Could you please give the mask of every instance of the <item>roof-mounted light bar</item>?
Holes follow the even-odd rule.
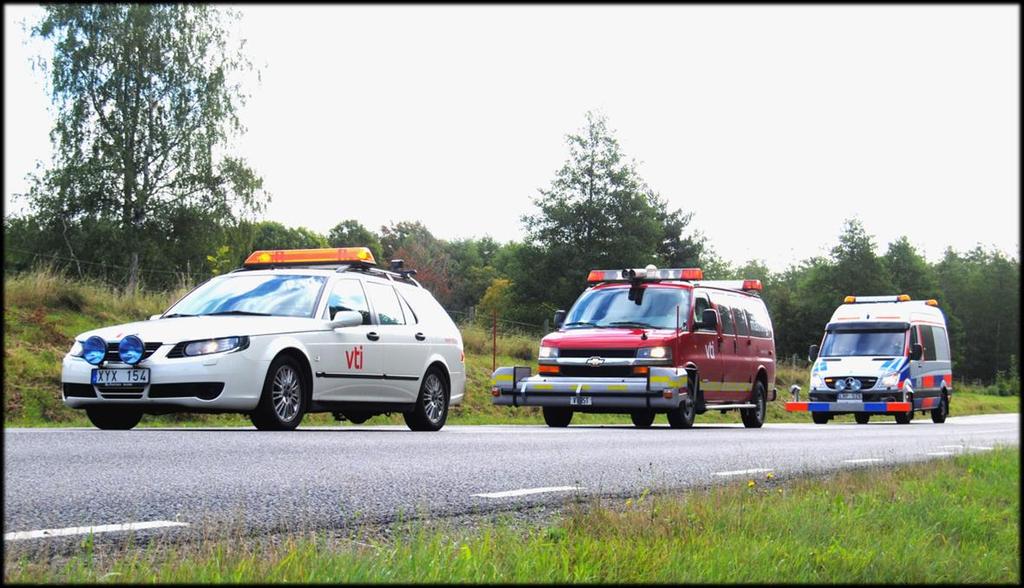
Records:
[[[650,265],[646,268],[630,268],[619,270],[591,270],[588,275],[587,283],[614,282],[650,281],[669,280],[680,280],[693,281],[703,279],[703,274],[701,268],[689,268],[659,269]]]
[[[742,280],[713,280],[701,281],[696,285],[746,291],[755,291],[760,292],[764,290],[760,279],[744,279]]]
[[[376,265],[375,260],[370,250],[366,247],[343,247],[341,248],[295,249],[283,250],[261,250],[255,251],[244,261],[244,266],[273,265],[301,265],[343,263],[360,263]]]
[[[904,302],[911,301],[911,297],[906,294],[899,294],[901,295],[878,296],[855,296],[849,295],[844,298],[844,304],[867,303],[892,302]]]

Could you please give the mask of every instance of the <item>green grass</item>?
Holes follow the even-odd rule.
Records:
[[[50,270],[5,277],[4,304],[4,426],[90,426],[83,412],[65,407],[60,395],[60,362],[76,334],[102,326],[144,319],[150,315],[160,313],[185,292],[185,286],[174,292],[125,295],[96,283],[70,280]],[[537,407],[514,408],[492,406],[489,392],[492,361],[492,334],[481,326],[467,326],[462,329],[467,365],[467,391],[463,406],[453,408],[449,418],[451,424],[540,424],[544,421]],[[961,386],[956,391],[951,406],[951,415],[1020,412],[1019,396],[1001,396],[986,394],[987,388]],[[799,384],[806,393],[809,367],[784,363],[778,366],[776,382],[780,397],[768,407],[767,422],[810,422],[806,413],[788,413],[783,409],[790,385]],[[177,414],[145,417],[140,425],[161,427],[250,426],[249,418],[239,415]],[[498,338],[497,365],[529,365],[536,371],[537,337],[501,333]],[[572,422],[576,424],[630,424],[629,416],[577,413]],[[725,414],[709,412],[697,417],[697,423],[739,423],[739,415],[735,411]],[[308,426],[337,424],[329,414],[314,414],[305,416],[303,423]],[[403,424],[401,416],[397,414],[372,418],[367,424]],[[851,415],[836,418],[840,422],[854,422]]]
[[[593,499],[567,505],[560,515],[541,523],[524,523],[506,515],[470,528],[456,522],[405,522],[388,534],[354,532],[348,538],[306,533],[271,542],[213,535],[196,543],[120,548],[99,554],[88,538],[68,560],[48,559],[9,545],[5,557],[4,582],[51,583],[82,582],[152,583],[233,582],[281,583],[286,582],[517,582],[738,583],[1018,583],[1020,579],[1019,492],[1019,448],[998,448],[994,451],[886,469],[866,468],[825,477],[785,480],[762,478],[680,494],[652,495],[645,491],[629,499]]]

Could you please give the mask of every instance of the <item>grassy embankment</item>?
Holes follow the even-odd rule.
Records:
[[[4,279],[4,426],[89,426],[83,412],[66,408],[60,399],[60,362],[75,335],[92,328],[137,320],[162,312],[184,292],[145,293],[134,296],[122,296],[101,285],[85,282],[68,281],[50,272],[41,272]],[[483,328],[465,327],[463,331],[468,373],[467,393],[464,405],[453,408],[448,422],[455,424],[543,423],[539,409],[496,407],[490,403],[491,334]],[[980,393],[982,389],[959,386],[952,404],[952,415],[1020,411],[1019,396],[1004,397]],[[798,384],[806,391],[808,374],[807,367],[780,365],[777,374],[778,400],[769,405],[768,422],[809,422],[807,414],[787,413],[783,407],[791,384]],[[238,415],[180,415],[144,417],[141,426],[250,426],[248,418]],[[534,338],[513,335],[498,337],[498,365],[530,365],[536,368],[535,357],[538,341]],[[576,414],[573,423],[630,423],[627,415]],[[710,412],[698,417],[697,423],[739,422],[739,414]],[[332,425],[336,423],[329,414],[306,415],[303,425]],[[367,424],[401,424],[400,415],[374,417]],[[846,415],[838,420],[852,422],[852,417]]]
[[[271,542],[242,537],[212,536],[190,544],[152,544],[143,551],[131,545],[98,553],[88,537],[68,560],[54,560],[13,544],[5,553],[4,581],[40,583],[99,582],[133,583],[282,582],[460,582],[813,583],[1018,583],[1020,578],[1019,493],[1019,448],[998,450],[888,469],[870,468],[819,478],[784,480],[760,478],[681,494],[650,495],[646,491],[631,499],[595,499],[568,504],[562,514],[542,523],[524,523],[504,514],[471,530],[451,522],[405,522],[387,536],[365,531],[340,536],[309,532]]]

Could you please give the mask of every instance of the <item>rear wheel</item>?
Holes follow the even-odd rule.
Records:
[[[542,411],[545,422],[549,427],[554,427],[563,428],[568,426],[572,420],[573,414],[572,409],[565,407],[553,407],[543,406]]]
[[[306,409],[306,400],[309,396],[298,362],[288,355],[281,355],[274,359],[268,371],[260,401],[250,418],[256,428],[260,430],[282,431],[295,429],[301,422]]]
[[[855,413],[854,417],[856,422],[859,424],[868,424],[870,419],[870,414],[866,413]]]
[[[913,403],[913,399],[912,395],[907,397],[907,402],[909,402],[911,407],[910,410],[905,413],[897,413],[895,416],[895,420],[897,424],[908,424],[912,421],[914,414]]]
[[[631,419],[635,427],[640,428],[650,428],[655,418],[655,412],[648,410],[641,410],[631,412]]]
[[[811,412],[812,420],[816,424],[827,424],[830,418],[829,413],[817,412]]]
[[[746,428],[759,428],[764,424],[766,409],[766,393],[764,384],[759,380],[755,384],[752,400],[756,407],[749,409],[740,409],[741,417],[743,423]]]
[[[449,392],[445,379],[437,368],[432,368],[427,372],[422,381],[417,401],[412,411],[402,414],[408,427],[414,431],[439,431],[445,424],[448,412]]]
[[[949,404],[948,397],[944,391],[940,398],[939,406],[931,410],[931,418],[934,423],[943,423],[948,415],[949,409]]]
[[[107,430],[129,430],[135,427],[140,421],[142,417],[142,411],[128,407],[91,406],[85,408],[87,416],[92,424],[100,429]]]

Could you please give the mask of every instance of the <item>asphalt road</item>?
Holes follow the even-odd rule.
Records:
[[[4,533],[14,532],[152,521],[177,521],[190,524],[163,530],[167,533],[187,533],[189,529],[229,526],[255,532],[346,527],[359,522],[385,522],[409,516],[445,516],[562,501],[574,494],[620,496],[762,477],[770,469],[779,480],[803,473],[943,458],[953,454],[1019,443],[1019,414],[952,417],[940,426],[918,417],[908,426],[898,426],[889,418],[866,425],[768,424],[760,430],[748,430],[739,425],[699,425],[691,430],[671,430],[660,420],[652,430],[639,430],[625,426],[577,426],[556,430],[541,426],[449,426],[438,433],[415,433],[396,426],[302,428],[286,433],[258,432],[252,429],[140,429],[124,432],[89,429],[4,429]],[[509,491],[548,489],[525,495]]]

